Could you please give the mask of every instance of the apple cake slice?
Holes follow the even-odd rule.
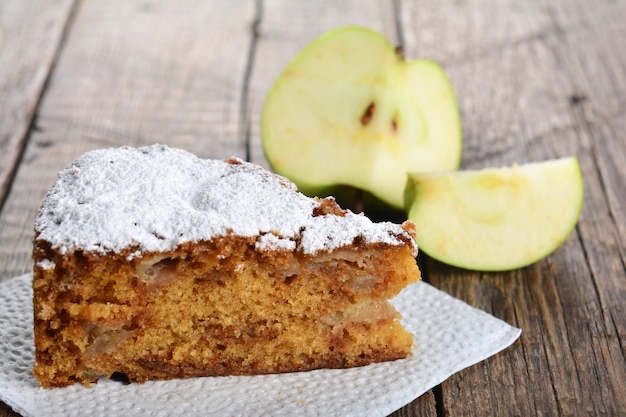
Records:
[[[134,382],[202,376],[247,375],[358,366],[410,356],[414,339],[399,323],[399,315],[388,301],[410,283],[419,280],[413,224],[374,223],[365,217],[340,208],[332,198],[311,199],[298,192],[290,181],[242,160],[204,160],[184,151],[159,145],[141,148],[128,147],[91,151],[80,157],[63,170],[42,204],[35,223],[34,256],[34,324],[36,359],[34,374],[43,387],[60,387],[79,382],[86,385],[117,373]]]

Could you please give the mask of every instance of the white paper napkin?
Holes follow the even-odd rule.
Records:
[[[27,274],[0,284],[0,398],[24,416],[57,416],[76,417],[88,415],[184,416],[350,416],[385,416],[402,407],[457,372],[487,358],[510,345],[519,337],[521,331],[422,282],[410,285],[393,302],[402,315],[405,327],[415,334],[416,350],[411,358],[345,370],[327,370],[247,377],[209,377],[125,385],[118,382],[104,380],[88,389],[81,385],[49,390],[41,389],[31,372],[34,362],[31,275]]]

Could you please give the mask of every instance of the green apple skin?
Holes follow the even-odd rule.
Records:
[[[382,34],[364,27],[349,26],[333,30],[322,35],[297,54],[275,81],[266,98],[261,117],[261,137],[266,158],[274,171],[293,180],[304,194],[319,195],[333,186],[346,185],[367,191],[396,209],[404,209],[404,192],[408,172],[458,169],[462,153],[462,134],[460,113],[453,88],[443,69],[437,63],[427,60],[404,60]]]
[[[408,218],[416,224],[418,246],[431,257],[448,264],[467,269],[485,271],[505,271],[530,265],[553,252],[565,241],[577,223],[583,204],[584,192],[581,171],[577,159],[573,157],[510,167],[440,173],[411,173],[406,192]]]

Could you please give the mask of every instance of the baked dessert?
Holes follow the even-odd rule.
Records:
[[[43,387],[62,387],[78,382],[86,385],[116,374],[133,381],[226,375],[246,375],[356,366],[407,357],[412,349],[412,336],[399,323],[399,314],[387,300],[421,277],[415,259],[417,252],[412,224],[373,223],[366,217],[341,209],[332,198],[313,199],[298,193],[291,181],[242,160],[203,160],[187,152],[159,145],[141,148],[127,147],[92,151],[81,156],[62,171],[41,206],[35,224],[33,289],[36,362],[33,372]]]

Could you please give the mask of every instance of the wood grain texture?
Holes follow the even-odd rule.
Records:
[[[576,84],[579,92],[576,100],[571,101],[571,108],[576,117],[585,158],[580,160],[584,170],[590,174],[586,178],[586,210],[579,225],[581,240],[594,282],[594,288],[599,301],[602,318],[600,332],[606,332],[606,340],[610,342],[602,352],[606,357],[606,366],[611,377],[606,390],[615,392],[621,401],[619,411],[626,414],[626,379],[623,365],[626,340],[626,308],[623,301],[626,297],[626,83],[626,54],[623,47],[626,42],[626,2],[587,2],[578,0],[570,3],[556,2],[553,13],[557,27],[561,28],[561,55],[565,70]]]
[[[69,0],[52,3],[45,1],[36,1],[28,2],[9,0],[0,2],[0,202],[3,201],[19,159],[48,75],[61,42],[64,29],[69,18],[73,2]]]
[[[206,157],[244,156],[244,146],[238,135],[242,88],[251,36],[250,26],[254,16],[254,6],[252,1],[222,2],[165,2],[85,1],[79,5],[67,40],[37,115],[37,129],[32,133],[11,193],[0,218],[0,247],[1,279],[11,278],[30,269],[32,226],[36,210],[59,170],[81,153],[94,148],[127,145],[139,146],[158,142],[180,147]]]
[[[433,390],[430,390],[422,395],[421,397],[411,403],[391,414],[390,417],[437,417],[437,410],[436,397]]]
[[[21,416],[14,411],[7,405],[1,401],[0,402],[0,417],[18,417]]]
[[[30,129],[48,77],[61,43],[64,31],[71,14],[73,2],[69,0],[55,2],[41,1],[24,2],[7,0],[0,2],[0,209],[11,186]],[[0,254],[5,260],[10,250],[10,235],[2,233],[0,237]],[[5,404],[0,402],[0,417],[18,416]],[[5,262],[0,262],[0,269],[4,270]],[[12,230],[16,230],[15,225],[9,225]]]

